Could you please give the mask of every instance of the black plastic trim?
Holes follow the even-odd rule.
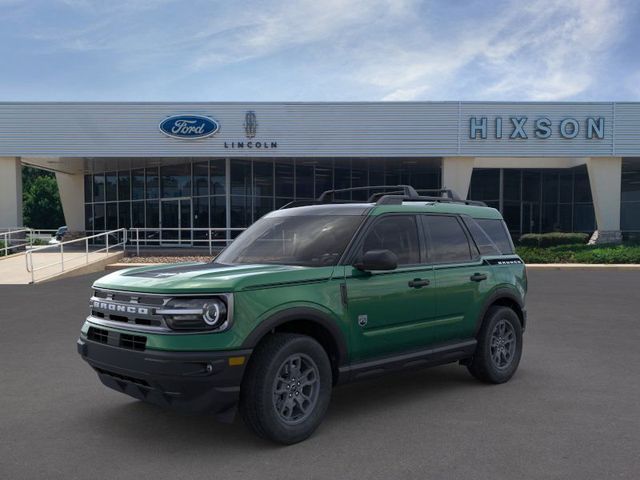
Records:
[[[387,373],[391,371],[423,367],[429,367],[458,361],[472,356],[476,349],[477,341],[475,338],[456,342],[436,345],[423,349],[351,364],[340,368],[339,382],[344,383],[367,378]]]
[[[239,398],[241,381],[252,350],[177,352],[153,350],[140,351],[121,348],[115,345],[98,343],[81,336],[77,342],[77,351],[97,373],[103,384],[110,388],[138,399],[162,406],[190,412],[210,412],[216,414],[223,420],[228,419],[225,412],[234,411]],[[228,361],[229,357],[246,357],[242,365],[230,366]]]
[[[522,316],[518,315],[522,321],[522,329],[525,330],[526,326],[526,310],[524,302],[522,298],[510,289],[502,287],[495,290],[485,301],[476,322],[475,332],[478,333],[481,327],[483,321],[489,308],[496,302],[503,299],[507,299],[516,303],[522,312]]]
[[[346,363],[348,359],[348,351],[346,341],[343,333],[337,325],[335,320],[327,314],[316,309],[308,307],[295,307],[278,312],[260,323],[244,341],[242,347],[249,349],[255,348],[262,338],[272,330],[290,321],[303,320],[314,322],[328,331],[331,335],[334,341],[338,351],[338,366]]]

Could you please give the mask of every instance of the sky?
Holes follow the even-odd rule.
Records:
[[[402,101],[431,100],[640,101],[640,0],[254,0],[0,0],[0,101]]]

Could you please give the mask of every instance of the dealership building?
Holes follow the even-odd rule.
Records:
[[[264,214],[295,200],[312,200],[325,190],[362,186],[409,184],[418,189],[452,188],[462,197],[483,201],[501,211],[514,237],[531,232],[568,231],[597,232],[598,241],[614,241],[640,233],[640,103],[493,102],[253,103],[0,103],[0,229],[22,225],[21,166],[27,165],[55,172],[67,225],[71,230],[93,232],[122,228],[141,228],[160,231],[174,245],[191,245],[207,235],[206,228],[244,228]],[[368,191],[355,191],[341,196],[346,200],[366,200]]]

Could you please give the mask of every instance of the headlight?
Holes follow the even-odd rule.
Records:
[[[203,319],[206,324],[210,326],[214,326],[219,325],[221,320],[226,318],[226,306],[220,300],[214,300],[204,305],[203,310]]]
[[[157,314],[163,315],[165,321],[169,327],[174,330],[224,330],[228,325],[228,308],[223,298],[194,299],[173,298],[163,308],[156,310]]]

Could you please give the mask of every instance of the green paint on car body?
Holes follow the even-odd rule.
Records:
[[[526,289],[524,264],[488,265],[486,261],[504,256],[479,256],[468,263],[444,264],[426,263],[383,272],[363,272],[350,265],[308,266],[269,264],[248,264],[226,265],[196,263],[142,267],[116,271],[97,280],[94,285],[96,289],[164,295],[168,297],[176,295],[213,295],[223,293],[233,293],[233,317],[231,327],[223,332],[144,332],[147,349],[174,351],[230,350],[242,348],[250,334],[263,322],[281,312],[302,307],[316,310],[333,320],[349,346],[347,362],[359,361],[418,348],[425,345],[471,337],[487,300],[495,290],[509,291],[517,298],[523,298]],[[501,220],[500,212],[492,208],[454,203],[425,202],[396,205],[365,206],[365,215],[369,220],[386,215],[401,214],[432,215],[467,215],[473,218]],[[406,287],[416,277],[429,280],[429,287],[416,289]],[[486,274],[488,280],[480,282],[469,281],[470,276],[478,272]],[[126,333],[131,329],[100,325],[108,330]],[[364,328],[358,324],[358,316],[367,315],[367,323]],[[90,317],[81,330],[84,335],[92,321]],[[509,258],[519,258],[510,253]],[[295,207],[289,214],[295,215]]]

